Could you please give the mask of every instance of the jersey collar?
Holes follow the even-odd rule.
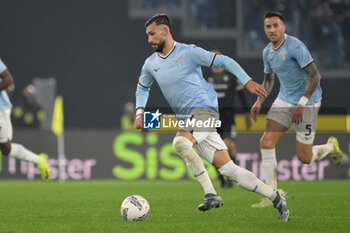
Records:
[[[163,59],[165,59],[172,53],[176,46],[177,42],[175,41],[174,40],[174,44],[172,48],[169,52],[167,52],[169,53],[164,56],[160,55],[160,53],[158,53],[159,57]]]
[[[273,48],[273,46],[271,46],[274,51],[275,49],[275,51],[279,49],[284,43],[286,40],[288,35],[285,33],[285,37],[283,42],[276,48]]]

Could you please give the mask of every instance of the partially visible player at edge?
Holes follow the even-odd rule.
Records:
[[[32,162],[37,165],[37,166],[40,171],[42,180],[49,181],[51,173],[47,161],[48,156],[44,153],[37,155],[25,148],[22,144],[12,143],[13,130],[11,120],[11,111],[12,105],[7,94],[6,90],[13,82],[13,78],[6,66],[0,58],[0,79],[1,77],[0,86],[0,149],[3,155],[15,158],[21,160]]]
[[[223,67],[238,77],[250,92],[261,97],[267,96],[264,87],[254,82],[234,60],[223,55],[218,55],[195,46],[174,42],[171,32],[171,20],[166,14],[157,14],[148,19],[145,25],[148,41],[156,51],[145,62],[142,68],[136,92],[136,113],[135,128],[139,129],[143,128],[143,111],[147,102],[151,85],[156,80],[166,99],[178,118],[185,116],[197,120],[205,120],[219,117],[218,111],[217,94],[210,84],[204,80],[201,70],[201,66],[212,67]],[[286,203],[286,193],[282,190],[275,191],[257,178],[253,173],[234,164],[228,154],[226,146],[214,128],[202,130],[202,128],[180,128],[177,133],[173,142],[174,149],[184,160],[189,170],[203,187],[205,194],[204,202],[197,207],[201,211],[205,211],[215,207],[220,207],[223,203],[222,199],[216,192],[200,157],[193,149],[194,145],[202,157],[219,169],[220,173],[234,180],[242,187],[250,191],[256,192],[270,199],[278,210],[283,221],[288,221],[289,213]]]
[[[301,162],[306,164],[323,159],[325,156],[330,155],[338,166],[341,162],[343,157],[342,152],[339,147],[338,140],[334,137],[329,138],[327,144],[313,146],[315,134],[318,112],[321,104],[322,92],[320,85],[321,76],[306,46],[299,40],[292,36],[285,34],[286,25],[284,23],[284,17],[280,12],[269,11],[264,14],[264,25],[265,33],[270,42],[263,50],[264,74],[264,78],[263,85],[269,94],[273,87],[276,75],[280,82],[280,89],[279,94],[272,105],[267,115],[267,121],[265,131],[260,141],[260,145],[263,169],[265,177],[266,184],[272,188],[277,190],[277,165],[275,147],[281,138],[290,128],[293,123],[296,133],[296,153],[298,158]],[[265,98],[260,96],[251,109],[251,114],[255,122],[261,108],[261,105]],[[263,207],[272,206],[272,202],[268,199],[263,199],[260,203],[252,205],[252,207]]]

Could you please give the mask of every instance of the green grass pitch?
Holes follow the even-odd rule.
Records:
[[[71,181],[61,184],[56,182],[22,181],[0,181],[0,232],[71,232],[125,232],[129,233],[142,232],[192,232],[288,232],[350,232],[350,184],[349,180],[341,181],[298,182],[280,182],[279,186],[285,188],[289,193],[288,203],[291,213],[290,222],[284,223],[278,219],[278,211],[273,208],[254,209],[249,206],[261,199],[259,195],[242,189],[236,185],[233,189],[222,189],[218,187],[218,182],[214,183],[224,202],[224,206],[203,213],[197,210],[197,206],[203,201],[203,194],[200,185],[194,181],[167,182],[161,181],[145,181],[125,182],[111,181],[89,181],[77,182]],[[120,206],[123,199],[132,194],[143,195],[150,203],[151,209],[149,218],[144,222],[127,222],[120,216]]]

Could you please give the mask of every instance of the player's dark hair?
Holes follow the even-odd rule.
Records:
[[[145,28],[154,22],[156,22],[156,25],[160,25],[163,24],[168,26],[171,32],[171,29],[172,25],[171,18],[169,16],[163,13],[159,13],[159,14],[154,15],[147,20],[145,24]]]
[[[278,17],[283,23],[284,21],[284,17],[280,12],[274,11],[267,11],[264,15],[264,20],[267,18]]]

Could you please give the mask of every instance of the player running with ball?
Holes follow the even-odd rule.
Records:
[[[145,25],[149,43],[151,44],[155,51],[145,62],[142,68],[136,92],[136,115],[135,128],[143,128],[143,111],[147,102],[151,85],[156,80],[163,94],[179,120],[185,115],[188,119],[202,121],[214,118],[219,119],[217,95],[211,85],[204,80],[201,70],[201,66],[212,67],[221,67],[238,77],[248,90],[261,98],[265,98],[267,94],[264,87],[254,82],[234,60],[226,56],[213,53],[192,45],[174,42],[171,32],[171,20],[166,14],[157,14],[148,19]],[[225,144],[216,131],[214,127],[205,129],[196,127],[187,127],[179,129],[173,141],[173,145],[176,151],[185,162],[189,170],[203,187],[205,194],[204,203],[200,204],[198,208],[201,212],[215,207],[219,207],[224,203],[215,190],[202,161],[200,156],[216,167],[222,175],[226,176],[237,182],[243,188],[260,194],[272,201],[278,210],[283,221],[288,221],[290,214],[286,204],[286,193],[282,190],[274,190],[256,177],[253,173],[234,164],[230,158]],[[193,146],[198,151],[199,155],[193,151]]]

